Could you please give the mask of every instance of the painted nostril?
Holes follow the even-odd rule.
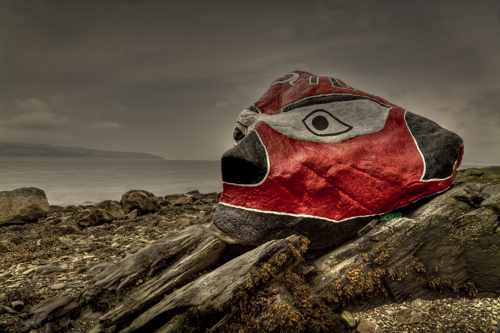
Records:
[[[241,185],[255,185],[264,180],[268,172],[268,164],[266,151],[255,131],[252,131],[235,146],[224,153],[221,160],[222,176],[223,182]]]
[[[244,138],[245,134],[244,136],[243,132],[237,127],[234,129],[233,136],[234,141],[238,142],[239,141]]]

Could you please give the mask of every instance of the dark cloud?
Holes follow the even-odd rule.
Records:
[[[0,0],[0,141],[23,141],[73,145],[102,149],[143,151],[174,159],[217,159],[230,146],[233,122],[240,111],[259,98],[275,78],[296,69],[338,77],[359,89],[382,96],[390,101],[429,118],[462,135],[466,141],[466,157],[499,164],[500,158],[490,151],[500,143],[491,122],[486,121],[485,109],[494,119],[495,101],[500,91],[499,80],[498,3],[494,1],[417,1],[262,1],[241,2],[229,1],[77,1],[41,0],[19,1]],[[472,125],[482,126],[480,135]]]

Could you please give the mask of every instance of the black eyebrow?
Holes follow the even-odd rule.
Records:
[[[340,102],[358,100],[369,100],[377,103],[382,106],[386,107],[390,107],[390,106],[382,103],[374,99],[364,96],[355,95],[347,94],[333,94],[329,95],[323,95],[307,97],[303,99],[293,103],[287,105],[282,108],[281,112],[288,112],[293,110],[299,108],[311,105],[319,104],[323,104],[335,102]]]

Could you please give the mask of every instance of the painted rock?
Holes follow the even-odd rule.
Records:
[[[302,71],[294,71],[274,81],[262,97],[238,116],[233,134],[236,145],[222,156],[223,193],[214,217],[214,224],[243,244],[255,245],[294,234],[304,235],[311,240],[311,248],[322,248],[339,245],[351,238],[376,215],[383,214],[450,188],[463,154],[463,143],[460,137],[428,119],[403,109],[379,97],[358,90],[339,79],[315,75]]]

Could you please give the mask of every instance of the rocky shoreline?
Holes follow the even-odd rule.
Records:
[[[40,325],[26,326],[26,322],[42,314],[39,305],[42,301],[80,299],[91,286],[102,281],[103,268],[121,262],[153,244],[161,244],[176,235],[196,227],[205,228],[210,224],[221,193],[200,194],[196,192],[159,197],[144,191],[129,191],[120,202],[106,201],[96,205],[80,206],[50,206],[47,216],[32,223],[6,225],[1,227],[0,244],[0,332],[114,332],[120,329],[120,323],[103,325],[103,316],[109,310],[107,302],[88,301],[86,307],[80,306],[60,317],[47,312]],[[427,304],[418,297],[407,297],[400,300],[380,297],[378,289],[353,291],[353,298],[346,293],[326,294],[319,281],[330,280],[328,287],[330,291],[339,283],[345,291],[357,277],[353,277],[354,268],[360,267],[349,247],[329,253],[308,253],[303,240],[287,239],[289,249],[273,242],[277,255],[269,256],[269,264],[287,256],[293,259],[275,264],[277,271],[265,278],[256,279],[256,271],[264,269],[262,265],[252,271],[252,280],[257,284],[247,296],[239,296],[237,303],[220,304],[221,320],[213,324],[211,331],[225,331],[223,323],[230,322],[238,304],[241,312],[246,303],[258,302],[261,309],[291,310],[281,317],[266,317],[266,312],[256,317],[271,332],[312,331],[305,323],[318,323],[317,331],[362,332],[499,332],[500,302],[495,293],[475,290],[473,285],[447,285],[436,290],[430,282],[422,298],[433,296]],[[461,204],[488,212],[500,203],[490,202],[498,194],[484,190],[485,184],[495,189],[499,187],[499,178],[477,171],[462,171],[455,183],[455,187],[441,201],[448,203],[447,209],[467,209]],[[371,267],[390,272],[392,251],[390,240],[386,249],[362,252],[358,255]],[[375,239],[383,246],[389,228],[392,233],[388,239],[398,239],[397,218],[394,223],[384,222],[353,243],[358,247]],[[188,275],[171,295],[196,281],[212,275],[219,264],[208,266]],[[124,292],[109,295],[109,304],[120,304],[115,295],[125,296],[134,290],[153,281],[154,277],[137,275]],[[263,247],[227,247],[222,260],[227,265],[233,259],[259,250]],[[403,213],[402,223],[410,219],[418,219],[419,208],[412,207]],[[406,276],[400,278],[413,286],[413,278],[422,279],[417,267]],[[189,248],[182,258],[197,253],[200,241]],[[184,314],[178,311],[179,318],[200,318],[196,312]],[[173,327],[175,321],[163,331],[175,332],[179,331],[196,332]],[[349,311],[356,322],[349,329]],[[142,264],[149,268],[155,265],[142,259]],[[353,261],[357,266],[336,267]],[[391,281],[385,276],[385,287],[391,288]],[[328,261],[331,269],[318,269]],[[348,278],[346,283],[333,275]],[[308,300],[298,300],[307,293]],[[321,317],[328,312],[332,318]],[[434,275],[427,274],[427,282]],[[372,269],[362,274],[372,274]]]

